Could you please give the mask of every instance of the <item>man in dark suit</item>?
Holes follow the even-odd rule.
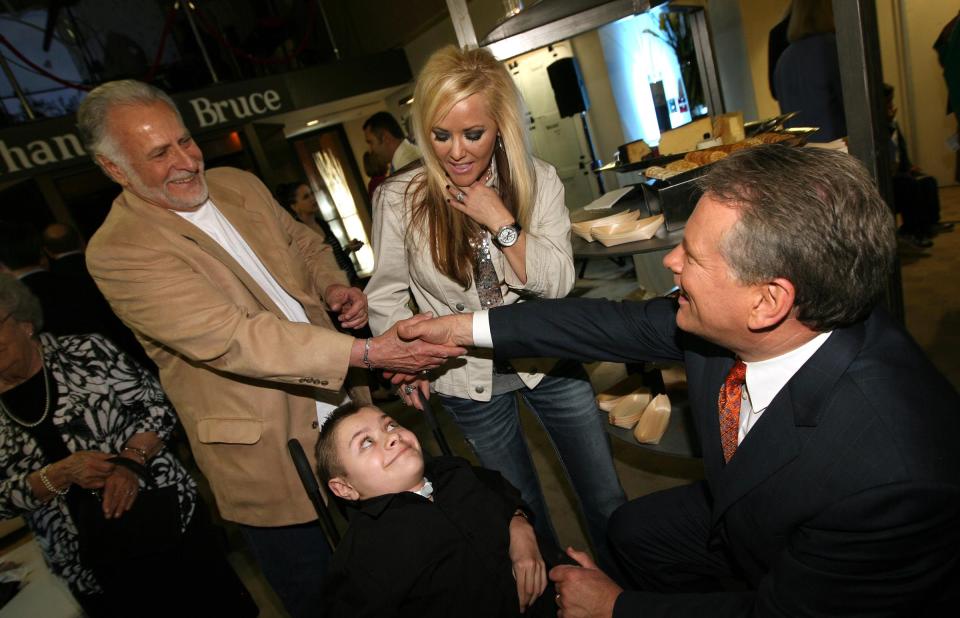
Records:
[[[43,251],[40,233],[31,224],[22,222],[0,222],[0,264],[24,283],[40,301],[44,312],[44,329],[56,335],[81,334],[103,331],[95,295],[79,286],[72,278],[52,272]]]
[[[41,235],[31,224],[20,222],[0,222],[0,267],[4,267],[21,280],[40,301],[44,315],[44,330],[56,335],[86,334],[95,332],[104,335],[148,370],[156,373],[156,368],[134,336],[113,313],[86,270],[80,237],[70,227],[57,223],[49,225]]]
[[[563,616],[901,616],[948,615],[957,610],[946,596],[955,594],[960,543],[960,399],[907,333],[877,305],[895,257],[894,220],[861,166],[846,154],[766,145],[738,153],[719,163],[700,181],[704,194],[687,224],[683,242],[663,259],[681,289],[679,301],[659,299],[643,303],[574,299],[512,305],[481,314],[453,316],[401,328],[401,336],[492,346],[498,356],[551,356],[631,362],[649,360],[685,362],[690,399],[704,459],[705,481],[632,500],[612,515],[609,540],[629,579],[626,591],[600,571],[584,553],[568,550],[583,567],[558,567],[552,571]]]

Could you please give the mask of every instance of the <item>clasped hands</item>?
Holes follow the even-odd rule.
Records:
[[[136,474],[126,467],[114,464],[109,460],[119,455],[95,451],[78,451],[50,466],[50,474],[59,480],[66,481],[58,484],[67,485],[76,484],[82,488],[101,490],[102,504],[105,519],[119,518],[133,506],[139,491],[139,480]]]
[[[400,395],[406,404],[423,411],[424,402],[429,398],[429,380],[423,375],[427,371],[438,368],[449,359],[466,354],[466,346],[472,345],[472,315],[460,315],[435,318],[429,313],[424,313],[396,323],[390,330],[371,340],[367,357],[371,366],[383,370],[384,375],[395,385],[400,386]],[[355,344],[354,357],[362,350],[363,342],[359,340]]]

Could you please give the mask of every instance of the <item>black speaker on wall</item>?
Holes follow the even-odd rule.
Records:
[[[568,57],[557,60],[548,66],[547,70],[559,112],[561,117],[573,116],[589,109],[589,101],[577,60],[573,57]]]

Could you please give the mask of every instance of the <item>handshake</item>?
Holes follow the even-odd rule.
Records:
[[[365,340],[355,339],[350,359],[351,366],[381,369],[394,384],[404,386],[400,390],[400,395],[407,404],[422,410],[421,398],[413,396],[418,392],[425,398],[429,398],[429,380],[423,377],[424,372],[438,368],[448,360],[466,354],[466,346],[473,345],[472,314],[452,315],[434,319],[429,312],[398,322],[380,336]]]

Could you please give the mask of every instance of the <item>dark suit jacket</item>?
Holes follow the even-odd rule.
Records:
[[[496,308],[489,315],[497,356],[546,356],[631,362],[645,360],[684,361],[687,370],[690,400],[702,446],[707,485],[712,495],[714,542],[726,547],[752,589],[744,593],[686,594],[668,595],[629,591],[619,597],[614,616],[746,616],[923,615],[920,605],[941,596],[949,578],[955,578],[960,550],[960,398],[954,388],[939,374],[908,335],[879,308],[864,322],[836,330],[778,394],[726,466],[722,460],[717,405],[718,391],[733,362],[730,352],[676,328],[676,303],[663,299],[642,303],[568,299]]]
[[[46,302],[55,303],[60,307],[55,312],[47,325],[49,331],[55,334],[82,334],[96,332],[104,335],[143,366],[156,375],[157,367],[148,356],[133,334],[115,315],[97,287],[87,269],[84,254],[78,251],[50,261],[50,277],[60,282],[57,293]]]
[[[519,494],[498,472],[472,467],[467,461],[454,457],[439,457],[426,464],[426,475],[434,487],[433,502],[412,492],[379,496],[359,503],[359,509],[352,514],[350,527],[335,552],[324,585],[324,601],[318,609],[326,617],[360,618],[365,617],[475,617],[479,618],[520,617],[518,596],[509,555],[509,525],[515,511],[523,506]],[[526,616],[556,615],[552,594],[546,593]]]
[[[41,270],[24,276],[20,279],[40,301],[44,316],[44,330],[58,336],[97,333],[104,333],[103,322],[99,303],[103,302],[98,295],[85,288],[71,277],[63,276],[47,270]]]
[[[50,259],[50,271],[62,276],[75,277],[82,277],[89,278],[90,276],[86,266],[84,255],[82,251],[76,251],[78,252],[66,254],[60,257]]]

